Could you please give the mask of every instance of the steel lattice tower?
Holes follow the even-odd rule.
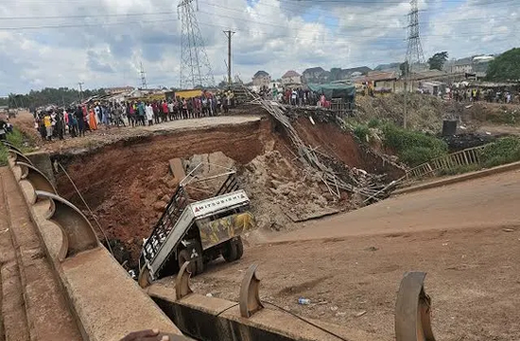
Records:
[[[215,84],[210,63],[204,47],[202,36],[195,13],[194,5],[192,4],[197,0],[181,0],[178,6],[178,13],[181,20],[181,55],[180,78],[180,87],[184,89],[193,88],[200,86],[214,86]]]
[[[408,62],[409,70],[411,70],[414,65],[424,62],[424,56],[420,39],[419,15],[418,4],[418,0],[410,0],[411,10],[409,14],[408,39],[408,45],[406,57],[406,61]]]

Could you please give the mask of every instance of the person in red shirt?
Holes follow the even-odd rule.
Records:
[[[165,101],[163,101],[162,104],[162,122],[163,122],[167,121],[169,114],[168,103]]]

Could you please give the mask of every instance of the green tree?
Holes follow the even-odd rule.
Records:
[[[442,51],[444,52],[439,52],[434,54],[428,61],[429,66],[431,71],[435,69],[438,70],[442,70],[444,64],[448,59],[448,52],[446,51]]]
[[[488,68],[486,78],[492,81],[515,81],[520,80],[520,48],[514,48],[510,50],[505,52],[490,62]]]
[[[27,94],[9,94],[8,98],[2,101],[11,107],[18,107],[33,108],[50,105],[52,104],[61,106],[63,105],[67,106],[74,102],[79,101],[80,97],[79,91],[75,89],[65,88],[47,88],[37,91],[32,90]],[[83,91],[83,99],[86,99],[95,95],[106,95],[105,91],[103,89],[93,90],[87,90],[89,89]]]

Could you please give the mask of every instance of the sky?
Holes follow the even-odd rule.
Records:
[[[179,87],[182,32],[177,0],[1,0],[0,5],[0,97],[12,93],[22,93],[47,87],[61,87],[78,88],[78,82],[83,82],[83,88],[94,88],[120,86],[140,86],[140,62],[143,66],[149,87]],[[408,0],[198,0],[198,4],[193,0],[194,7],[199,9],[195,14],[216,83],[222,81],[227,73],[227,40],[223,30],[233,30],[232,47],[232,72],[247,83],[258,70],[266,70],[275,80],[291,69],[301,72],[310,67],[320,66],[327,70],[333,67],[351,68],[365,65],[374,68],[379,64],[403,61],[406,55],[408,15],[411,6]],[[496,54],[520,45],[520,7],[517,0],[418,0],[422,48],[426,59],[436,52],[448,51],[450,58],[461,58],[478,54]]]

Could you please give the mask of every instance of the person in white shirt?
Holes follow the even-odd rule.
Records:
[[[146,106],[145,111],[146,117],[148,121],[148,125],[151,126],[153,123],[154,112],[152,107],[150,103],[149,102]]]
[[[174,105],[172,101],[171,100],[168,104],[169,118],[169,119],[171,122],[174,118]]]

